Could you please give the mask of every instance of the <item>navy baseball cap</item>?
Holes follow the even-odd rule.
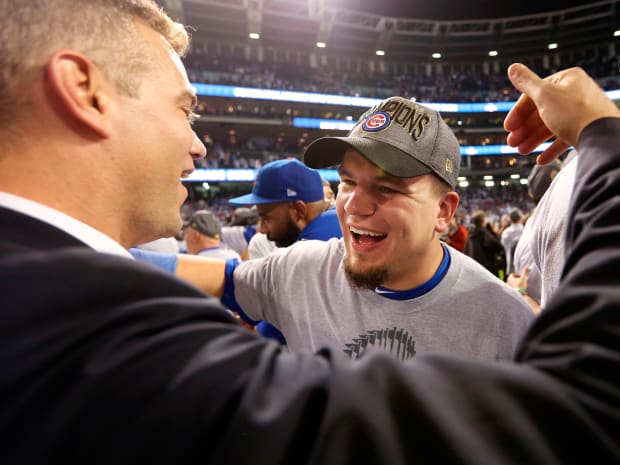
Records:
[[[418,176],[432,172],[454,188],[457,182],[461,159],[460,148],[456,137],[437,111],[401,97],[391,97],[382,101],[363,114],[346,137],[325,137],[317,139],[308,146],[304,155],[304,163],[313,168],[324,168],[341,164],[346,150],[350,148],[354,149],[374,164],[392,176],[405,178]]]
[[[258,172],[251,194],[229,199],[230,203],[242,205],[265,204],[296,201],[313,202],[322,200],[324,196],[322,179],[317,171],[306,166],[296,159],[279,160],[265,164]]]

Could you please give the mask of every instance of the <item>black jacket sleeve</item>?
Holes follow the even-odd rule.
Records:
[[[2,406],[0,410],[0,457],[3,463],[96,463],[331,464],[519,464],[620,463],[620,292],[618,273],[620,266],[620,152],[620,119],[596,121],[584,131],[580,141],[579,183],[572,206],[568,256],[562,284],[549,307],[534,324],[520,350],[517,363],[487,364],[440,356],[424,356],[405,364],[387,355],[370,353],[353,363],[326,349],[318,354],[283,354],[278,344],[262,340],[237,325],[217,303],[189,286],[138,263],[84,251],[35,252],[0,258],[1,305],[0,352]]]

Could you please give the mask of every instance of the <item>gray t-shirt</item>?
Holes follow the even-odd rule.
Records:
[[[527,268],[529,271],[526,290],[529,296],[539,304],[541,301],[541,279],[540,270],[534,262],[532,255],[531,242],[533,221],[530,219],[523,228],[523,232],[515,249],[514,257],[515,267],[515,273],[520,274]]]
[[[379,347],[404,360],[418,353],[451,353],[483,360],[510,359],[534,316],[532,311],[518,293],[499,280],[475,261],[452,248],[448,248],[452,260],[448,272],[437,286],[422,296],[403,301],[389,299],[371,290],[352,288],[347,279],[343,267],[344,246],[342,240],[332,239],[328,241],[303,241],[286,248],[278,249],[264,259],[251,260],[240,264],[234,271],[235,299],[247,315],[254,320],[266,320],[279,328],[286,338],[290,350],[314,352],[325,346],[338,348],[354,359],[371,347]]]
[[[542,277],[541,306],[544,308],[558,287],[564,264],[565,252],[565,238],[570,202],[576,175],[576,171],[579,157],[575,157],[560,170],[543,196],[530,219],[532,223],[532,232],[530,242],[533,261],[540,271]]]

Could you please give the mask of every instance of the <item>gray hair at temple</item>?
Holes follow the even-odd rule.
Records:
[[[30,105],[28,87],[43,71],[46,63],[51,55],[58,50],[69,49],[82,53],[95,63],[119,92],[129,96],[137,95],[142,73],[153,67],[156,62],[151,52],[137,32],[138,22],[147,25],[160,34],[181,57],[188,50],[189,36],[183,25],[175,22],[152,0],[0,0],[0,131],[11,131],[11,123],[25,119]]]

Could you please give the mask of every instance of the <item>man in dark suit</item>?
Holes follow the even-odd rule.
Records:
[[[575,144],[589,163],[581,163],[572,215],[578,221],[571,230],[564,282],[550,305],[524,342],[516,363],[484,364],[440,356],[421,357],[406,366],[392,357],[369,353],[358,362],[346,362],[327,349],[318,354],[282,354],[279,346],[245,331],[215,302],[195,288],[128,257],[126,247],[175,232],[180,225],[177,208],[186,194],[178,180],[205,151],[188,124],[193,95],[179,59],[188,37],[146,0],[0,0],[0,319],[0,463],[5,464],[190,463],[247,464],[444,463],[616,463],[620,459],[618,339],[620,296],[617,291],[620,256],[616,201],[618,172],[619,111],[583,73],[573,70],[546,84],[517,66],[511,76],[542,108],[539,116],[531,100],[524,98],[508,121],[513,144],[526,151],[553,127],[563,143]]]

